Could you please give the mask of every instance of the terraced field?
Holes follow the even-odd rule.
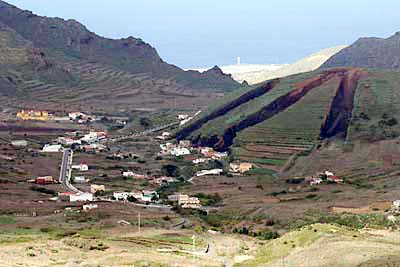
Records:
[[[400,83],[398,71],[369,71],[369,77],[361,82],[356,93],[354,104],[353,116],[351,124],[349,128],[349,140],[363,139],[372,140],[386,139],[396,137],[400,135],[400,126],[397,122],[400,118]]]
[[[334,78],[323,85],[313,90],[298,102],[290,107],[284,112],[280,113],[274,117],[261,123],[246,129],[238,134],[233,147],[234,156],[239,159],[252,162],[262,167],[276,171],[280,171],[291,157],[301,154],[305,154],[312,150],[319,141],[320,129],[322,123],[330,107],[331,100],[334,96],[340,82],[340,78]]]

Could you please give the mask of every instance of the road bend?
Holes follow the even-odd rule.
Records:
[[[76,188],[70,183],[71,179],[72,169],[73,151],[70,149],[65,149],[63,150],[63,154],[60,171],[59,181],[64,189],[70,192],[77,193],[82,193],[81,191]]]

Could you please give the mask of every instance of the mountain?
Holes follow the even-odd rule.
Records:
[[[400,32],[398,32],[386,39],[382,38],[361,38],[351,45],[334,55],[321,66],[321,69],[326,68],[330,68],[342,66],[346,66],[367,68],[388,69],[400,69]]]
[[[357,170],[359,177],[367,177],[377,172],[384,176],[395,170],[390,168],[386,170],[381,168],[390,162],[387,158],[397,158],[400,154],[391,149],[400,134],[400,78],[397,71],[383,71],[354,68],[337,68],[294,75],[265,82],[256,88],[237,91],[228,95],[204,112],[200,118],[176,132],[177,140],[190,139],[195,145],[212,147],[221,151],[231,150],[233,159],[245,162],[252,162],[269,174],[278,175],[303,176],[312,175],[324,169],[338,170],[339,174],[348,177]],[[367,164],[374,160],[378,162],[373,172]],[[330,141],[336,144],[329,147]],[[291,173],[292,168],[297,171]]]
[[[250,84],[257,84],[270,79],[279,78],[295,74],[313,71],[319,68],[326,60],[346,47],[347,46],[337,46],[330,48],[324,49],[291,64],[252,64],[229,65],[220,67],[224,73],[231,74],[234,79],[239,82],[247,81]],[[202,72],[207,69],[195,69],[198,71]]]
[[[101,99],[114,100],[119,103],[123,97],[126,104],[141,105],[159,106],[164,104],[163,99],[169,101],[176,97],[186,99],[194,96],[221,93],[238,89],[242,86],[229,76],[218,71],[213,71],[202,73],[191,71],[187,72],[162,60],[154,48],[140,39],[132,37],[117,40],[105,38],[97,35],[75,20],[65,20],[58,18],[51,18],[38,16],[29,11],[23,10],[0,0],[0,34],[2,38],[1,48],[4,52],[0,58],[1,73],[5,75],[0,80],[10,80],[4,73],[10,72],[14,73],[12,88],[3,85],[0,93],[12,96],[13,92],[34,100],[47,101],[58,101],[64,99],[67,94],[69,100],[79,101],[83,100],[94,102]],[[26,65],[29,60],[30,68]],[[6,93],[4,87],[8,87]]]
[[[243,82],[245,81],[250,83],[254,83],[253,79],[252,79],[255,74],[260,73],[270,73],[278,70],[288,65],[289,64],[237,64],[235,65],[230,65],[220,66],[220,68],[224,73],[229,74],[238,82]],[[208,70],[207,68],[203,68],[199,69],[194,69],[195,71],[204,72]]]

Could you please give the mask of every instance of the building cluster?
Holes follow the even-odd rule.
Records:
[[[167,155],[169,154],[177,157],[191,154],[191,145],[190,141],[180,141],[179,144],[168,143],[164,144],[160,144],[160,148],[161,150],[159,154],[160,155]],[[188,144],[187,142],[189,142],[189,146]]]
[[[53,144],[47,144],[43,147],[42,152],[50,153],[53,152],[60,152],[63,147],[69,147],[76,146],[80,149],[86,152],[100,152],[106,149],[106,146],[102,144],[107,138],[107,132],[99,132],[91,131],[88,133],[80,136],[76,133],[69,135],[71,136],[66,136],[58,137]]]
[[[324,171],[326,172],[317,173],[317,175],[309,177],[308,177],[305,179],[307,183],[308,183],[312,186],[321,184],[325,181],[330,183],[334,183],[339,184],[344,183],[344,180],[330,171]]]
[[[196,197],[191,197],[185,194],[177,193],[168,196],[168,200],[172,202],[177,202],[177,204],[183,208],[187,208],[196,209],[201,208],[200,200]]]

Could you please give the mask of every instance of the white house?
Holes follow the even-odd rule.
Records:
[[[188,118],[190,116],[187,114],[179,114],[178,117],[179,120],[184,120]]]
[[[123,173],[123,177],[133,177],[134,175],[135,174],[131,171],[124,171]]]
[[[185,148],[175,148],[171,151],[171,155],[177,156],[190,155],[191,153],[189,149]]]
[[[313,178],[310,180],[310,184],[311,186],[320,184],[324,181],[320,178]]]
[[[70,202],[78,202],[93,201],[93,194],[89,193],[78,193],[76,194],[72,194],[69,196],[70,200]]]
[[[55,145],[47,144],[43,147],[42,152],[51,153],[53,153],[60,152],[62,148],[62,146],[60,145]]]
[[[59,137],[57,140],[58,143],[69,146],[74,144],[78,144],[78,145],[82,144],[81,140],[75,140],[71,138],[67,137]]]
[[[77,183],[86,183],[87,181],[87,179],[83,176],[75,176],[74,178],[74,182]]]
[[[75,120],[79,117],[85,117],[86,115],[84,113],[80,112],[72,112],[68,114],[68,115],[71,120]]]
[[[127,200],[127,199],[130,195],[132,193],[128,192],[115,192],[114,191],[113,196],[116,200]]]
[[[191,163],[196,164],[205,163],[211,160],[207,158],[198,158],[191,161],[193,162]]]
[[[400,200],[394,200],[392,203],[392,208],[398,210],[400,209]]]
[[[12,145],[18,147],[26,147],[28,144],[29,143],[25,140],[15,140],[11,142]]]
[[[168,132],[163,132],[162,134],[156,137],[156,139],[162,140],[166,140],[167,138],[171,136],[172,135]]]
[[[333,173],[329,171],[325,171],[325,174],[327,177],[334,176],[334,173]]]
[[[83,172],[88,171],[89,169],[88,165],[86,164],[82,164],[82,163],[78,165],[72,165],[72,169],[77,170]]]
[[[108,135],[104,132],[89,132],[88,134],[84,135],[81,139],[83,142],[90,143],[96,142],[106,138],[106,135]]]
[[[209,170],[203,170],[196,173],[196,175],[197,177],[209,175],[219,175],[224,172],[223,171],[222,169],[213,169]]]
[[[82,207],[84,211],[88,211],[93,209],[97,209],[98,207],[98,205],[96,204],[86,204],[82,206]]]

